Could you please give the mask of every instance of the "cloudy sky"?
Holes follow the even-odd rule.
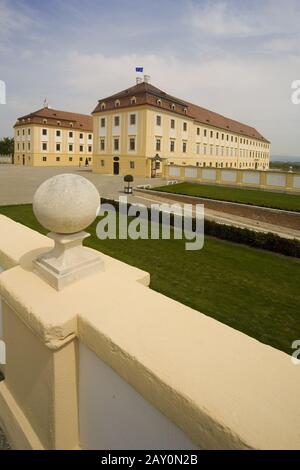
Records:
[[[291,83],[300,77],[300,0],[72,0],[0,0],[0,79],[7,83],[7,105],[0,105],[0,136],[12,135],[12,127],[16,117],[40,108],[46,96],[51,107],[90,114],[99,99],[135,84],[135,65],[143,65],[153,84],[172,94],[254,126],[272,142],[272,155],[300,156],[300,105],[293,105],[291,99]]]

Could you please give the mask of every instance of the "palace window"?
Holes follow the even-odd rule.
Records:
[[[83,133],[80,133],[80,139],[83,139]]]
[[[135,149],[135,138],[133,137],[132,136],[129,140],[129,149],[130,151],[134,151]]]
[[[197,134],[199,137],[200,133],[200,127],[197,127]]]
[[[42,161],[46,162],[47,161],[47,157],[43,157],[42,160]]]
[[[210,131],[210,138],[213,138],[213,131]]]
[[[170,142],[170,152],[174,152],[175,150],[175,142],[176,141],[172,140]]]
[[[70,152],[74,151],[73,150],[73,145],[71,144],[69,144],[69,148],[68,146]]]
[[[114,119],[114,125],[115,127],[119,127],[120,123],[120,118],[119,116],[115,116]]]
[[[56,161],[59,162],[60,161],[60,157],[56,157]]]
[[[187,131],[187,124],[185,121],[183,124],[183,131]]]
[[[73,161],[73,157],[69,157],[69,160],[70,162]]]
[[[159,152],[161,151],[161,139],[156,139],[156,151]]]
[[[92,136],[93,138],[92,134],[88,134],[88,139],[91,140],[92,140]]]
[[[47,129],[42,129],[42,134],[43,136],[47,136]]]
[[[158,115],[156,117],[156,124],[157,126],[161,126],[161,117],[162,116]]]
[[[42,149],[43,151],[47,151],[47,143],[43,143],[42,145]]]
[[[187,143],[184,141],[182,144],[182,152],[185,153],[186,153],[187,147]]]
[[[105,140],[104,139],[100,139],[100,149],[101,151],[105,151]]]
[[[58,142],[56,145],[56,151],[60,151],[61,150],[61,146]]]
[[[60,137],[61,135],[61,131],[60,130],[56,130],[56,137]]]
[[[171,129],[175,129],[175,120],[173,119],[171,119],[170,124]]]
[[[92,147],[90,144],[88,147],[88,152],[91,153],[92,151]]]
[[[208,136],[207,135],[207,131],[208,130],[204,129],[204,137]]]
[[[130,169],[134,169],[135,167],[135,162],[134,161],[130,161]]]
[[[83,145],[80,145],[79,150],[81,152],[85,151],[84,150],[84,149]]]
[[[114,149],[115,151],[119,151],[119,140],[120,139],[116,138],[114,140]]]
[[[130,114],[130,125],[132,125],[132,126],[136,124],[136,114]]]
[[[100,123],[101,128],[105,128],[105,120],[106,122],[105,118],[101,118]]]
[[[69,138],[73,138],[73,132],[69,132]]]
[[[105,161],[103,160],[101,160],[101,167],[104,167],[105,165]]]

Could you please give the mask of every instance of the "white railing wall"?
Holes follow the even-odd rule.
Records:
[[[272,170],[264,171],[240,169],[207,168],[203,167],[171,165],[165,167],[164,176],[168,179],[174,179],[184,181],[188,181],[207,184],[215,184],[233,186],[239,186],[253,188],[290,192],[300,192],[300,174],[298,173],[276,171]]]

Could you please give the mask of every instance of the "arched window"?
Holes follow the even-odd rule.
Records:
[[[157,99],[157,105],[160,106],[162,105],[162,103],[161,99]]]
[[[47,124],[47,119],[43,119],[43,124]]]
[[[120,100],[116,100],[115,103],[115,107],[119,107],[120,105]]]
[[[185,108],[183,109],[185,116],[187,113],[187,108]]]
[[[106,108],[106,104],[104,103],[105,102],[101,103],[101,110],[104,110]]]
[[[136,104],[136,97],[132,97],[130,101],[131,101],[131,104]]]

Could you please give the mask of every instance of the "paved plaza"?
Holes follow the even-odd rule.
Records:
[[[122,176],[106,175],[93,173],[91,169],[87,168],[69,167],[49,167],[45,168],[39,167],[17,166],[6,164],[0,164],[0,205],[20,204],[25,203],[31,203],[33,198],[34,193],[41,183],[52,176],[64,173],[71,173],[83,176],[91,181],[97,188],[102,197],[117,199],[120,194],[124,194],[124,184]],[[161,185],[163,180],[159,179],[135,178],[134,182],[134,186],[142,184]],[[128,199],[133,201],[134,197]]]
[[[6,164],[0,164],[0,205],[7,205],[31,203],[36,190],[41,183],[52,176],[64,173],[71,173],[83,176],[90,180],[97,188],[102,197],[110,199],[118,199],[120,195],[124,195],[124,185],[123,176],[107,175],[93,173],[90,168],[67,167],[49,167],[45,168],[39,167],[17,166]],[[246,228],[261,232],[271,232],[283,237],[300,239],[299,214],[284,216],[294,219],[292,226],[285,221],[281,222],[275,218],[284,217],[280,212],[276,216],[277,211],[260,208],[231,203],[223,204],[219,201],[199,199],[199,203],[205,204],[205,216],[209,219],[227,225],[231,225],[242,228]],[[159,194],[137,193],[128,197],[128,202],[142,204],[149,206],[155,203],[171,203],[183,204],[183,202],[195,204],[196,200],[192,198],[179,201],[180,196],[170,195],[161,198]],[[166,184],[166,180],[145,178],[135,178],[133,186],[148,184],[155,186]],[[272,216],[274,220],[267,220]],[[245,213],[247,208],[249,214]]]

